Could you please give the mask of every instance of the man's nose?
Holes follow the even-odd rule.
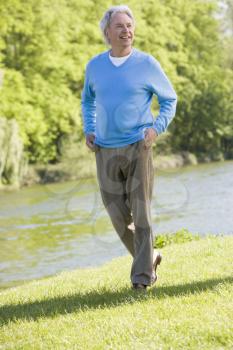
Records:
[[[124,26],[123,28],[123,32],[128,32],[128,30],[129,30],[127,26]]]

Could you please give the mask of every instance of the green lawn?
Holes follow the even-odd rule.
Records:
[[[159,279],[155,287],[150,288],[146,294],[131,290],[130,286],[129,275],[132,260],[130,256],[120,257],[101,267],[64,272],[53,277],[28,283],[21,286],[3,291],[0,295],[0,318],[1,322],[0,339],[0,349],[53,349],[86,349],[115,349],[151,349],[156,350],[193,349],[197,350],[233,349],[233,237],[220,237],[218,238],[206,238],[181,244],[172,244],[162,249],[163,261],[159,269]]]

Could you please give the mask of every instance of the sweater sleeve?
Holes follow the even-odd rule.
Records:
[[[150,73],[149,71],[150,78],[149,89],[157,96],[160,108],[159,113],[155,120],[153,124],[153,128],[154,128],[158,135],[165,131],[175,115],[176,109],[177,100],[177,96],[169,80],[160,65],[158,61],[152,56],[149,57],[150,63]]]
[[[90,70],[89,65],[87,65],[85,77],[84,86],[82,92],[81,101],[82,109],[83,129],[85,134],[95,134],[96,116],[96,103],[95,94],[92,83],[91,84],[90,74]]]

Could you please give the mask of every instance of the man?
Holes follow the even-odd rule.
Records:
[[[82,94],[82,106],[84,129],[86,137],[86,145],[95,153],[98,179],[102,200],[110,216],[113,225],[126,247],[133,257],[133,261],[130,275],[133,288],[143,290],[154,284],[157,278],[156,269],[161,260],[161,255],[153,250],[153,238],[150,206],[152,197],[153,183],[152,144],[161,133],[165,131],[175,114],[177,97],[171,84],[156,59],[150,55],[136,49],[132,46],[134,38],[135,21],[131,11],[126,5],[111,7],[104,15],[100,24],[106,43],[110,45],[110,49],[94,57],[87,65],[84,87]],[[160,107],[159,116],[154,120],[151,111],[151,103],[153,95],[157,96]]]

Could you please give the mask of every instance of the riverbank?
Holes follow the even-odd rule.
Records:
[[[34,184],[41,184],[62,182],[69,181],[74,181],[82,179],[93,178],[96,176],[96,170],[95,157],[93,153],[85,150],[84,152],[80,152],[80,154],[63,158],[62,161],[56,164],[49,164],[45,165],[41,164],[29,165],[21,182],[20,187],[30,186]],[[197,165],[203,163],[209,163],[214,161],[206,156],[199,159],[193,154],[187,152],[183,152],[178,154],[160,155],[154,151],[154,166],[155,170],[161,171],[180,168],[189,165]],[[0,189],[16,189],[18,185],[14,186],[7,185],[0,187]],[[221,161],[224,159],[219,159],[217,160]]]
[[[181,244],[173,244],[162,249],[163,262],[159,268],[159,279],[156,286],[149,289],[147,294],[138,294],[130,288],[129,273],[132,260],[130,256],[126,256],[115,259],[101,267],[75,270],[70,272],[64,272],[53,277],[28,283],[24,285],[1,292],[0,297],[0,311],[2,328],[0,332],[1,344],[3,349],[96,349],[182,349],[195,350],[201,347],[207,350],[222,349],[233,349],[233,336],[232,295],[233,291],[232,262],[233,237],[209,237],[202,239]]]
[[[80,156],[76,158],[68,158],[59,163],[55,164],[41,165],[39,164],[28,167],[28,171],[22,182],[22,186],[29,186],[35,184],[41,184],[61,182],[70,181],[74,181],[82,179],[93,178],[96,176],[96,167],[94,154],[91,152],[87,152],[84,157]],[[194,154],[187,152],[182,152],[178,154],[160,155],[154,151],[153,162],[154,169],[157,171],[162,171],[176,169],[191,165],[195,165],[219,161],[223,161],[225,159],[221,158],[212,159],[207,156],[203,156],[198,159]]]
[[[84,141],[76,143],[72,141],[63,146],[62,155],[57,163],[53,164],[36,164],[24,165],[23,173],[20,179],[13,185],[0,184],[0,190],[14,190],[19,188],[36,184],[40,184],[55,183],[69,181],[74,181],[82,179],[93,178],[96,176],[96,172],[95,157],[93,153],[87,149]],[[203,163],[207,163],[224,160],[223,154],[215,154],[211,155],[205,154],[201,154],[197,157],[195,154],[185,151],[176,154],[167,152],[166,154],[161,154],[160,151],[164,148],[160,145],[153,144],[153,157],[155,170],[161,171],[179,168],[189,165],[195,165]]]
[[[77,180],[82,179],[92,178],[96,176],[96,167],[94,154],[92,152],[88,152],[85,157],[80,157],[71,159],[63,160],[62,162],[55,164],[42,165],[38,164],[37,165],[29,166],[27,173],[22,182],[22,186],[27,186],[35,184],[42,184],[60,182]],[[154,154],[154,168],[157,170],[163,170],[179,168],[188,165],[197,165],[198,161],[195,155],[185,152],[180,154],[160,155]]]

